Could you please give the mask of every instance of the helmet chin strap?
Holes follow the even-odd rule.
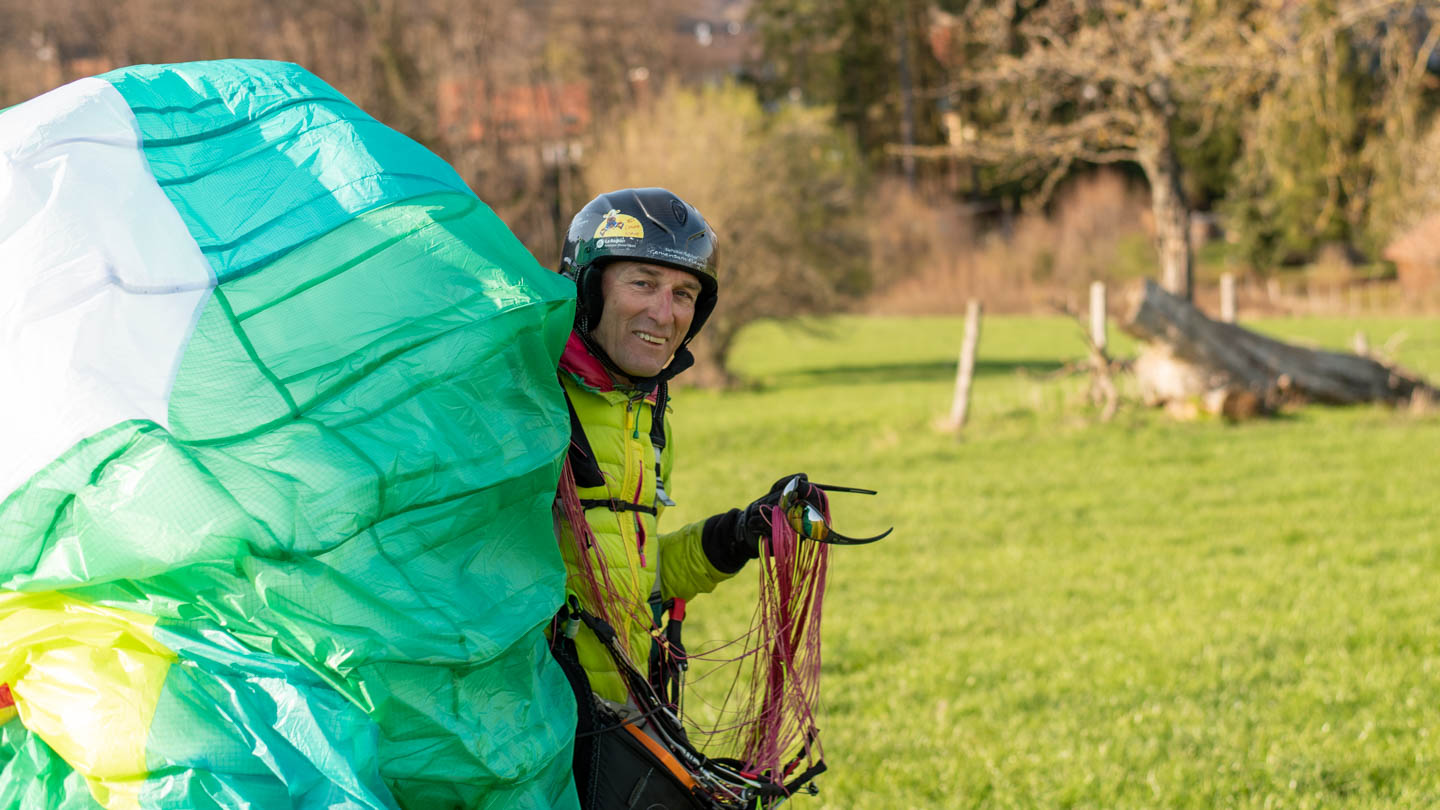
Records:
[[[577,326],[576,332],[587,349],[602,365],[611,374],[630,381],[636,388],[648,392],[653,391],[659,386],[694,365],[695,360],[688,348],[689,338],[685,340],[676,351],[671,360],[658,374],[646,377],[637,377],[626,372],[618,367],[603,348],[593,338],[588,329],[582,329]]]

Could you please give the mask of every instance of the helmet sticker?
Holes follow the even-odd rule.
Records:
[[[622,213],[617,209],[610,209],[603,217],[592,238],[600,238],[605,237],[644,238],[644,229],[639,220],[632,216]]]

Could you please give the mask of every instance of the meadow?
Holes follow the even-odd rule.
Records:
[[[836,496],[835,524],[852,535],[897,527],[883,543],[834,552],[825,615],[822,738],[829,767],[818,796],[796,798],[796,808],[1429,808],[1440,806],[1440,531],[1435,496],[1440,490],[1440,415],[1379,407],[1309,407],[1268,420],[1179,422],[1131,403],[1106,425],[1084,397],[1085,379],[1043,377],[1084,354],[1077,325],[1063,318],[995,317],[985,320],[969,424],[960,440],[933,427],[949,408],[962,321],[955,318],[856,318],[754,326],[742,336],[735,364],[750,384],[732,392],[681,391],[673,415],[677,465],[669,527],[751,500],[782,474],[805,470],[817,481],[878,488],[879,497]],[[1440,381],[1440,320],[1274,320],[1247,324],[1288,339],[1341,348],[1361,328],[1376,347],[1400,333],[1395,360]],[[692,606],[686,634],[692,643],[733,634],[746,625],[755,596],[752,569]],[[1122,338],[1115,353],[1134,351]]]

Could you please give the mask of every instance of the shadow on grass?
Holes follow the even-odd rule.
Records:
[[[956,373],[955,361],[833,366],[766,375],[753,383],[759,388],[778,389],[795,387],[834,386],[896,382],[917,382],[953,379]],[[1060,370],[1064,363],[1049,359],[1018,359],[1007,361],[983,360],[976,361],[975,377],[985,377],[1026,373],[1037,377]]]

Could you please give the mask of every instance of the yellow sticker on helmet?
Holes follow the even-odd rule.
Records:
[[[620,213],[618,209],[611,209],[604,216],[595,233],[593,238],[644,238],[644,229],[639,220],[632,216]]]

